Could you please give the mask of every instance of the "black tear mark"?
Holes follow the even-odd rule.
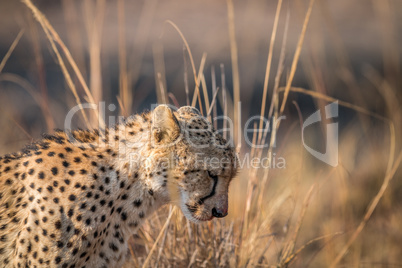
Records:
[[[205,200],[215,195],[216,186],[218,181],[218,176],[214,175],[212,175],[208,170],[208,173],[209,177],[213,179],[214,182],[213,187],[213,188],[210,194],[200,199],[198,202],[199,205],[203,204]]]

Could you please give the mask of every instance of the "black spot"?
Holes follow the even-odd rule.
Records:
[[[152,189],[149,189],[148,192],[152,197],[154,193]]]
[[[118,250],[117,246],[113,243],[109,243],[109,248],[113,250],[115,252],[119,251]]]
[[[35,160],[36,164],[37,162],[38,164],[43,162],[43,159],[41,158],[39,158]]]
[[[67,173],[71,176],[74,176],[75,175],[75,171],[71,170]]]
[[[88,192],[86,195],[87,199],[88,198],[92,197],[92,192]]]
[[[121,198],[122,200],[126,200],[128,197],[128,195],[127,194],[123,194]]]
[[[100,205],[103,206],[104,206],[106,202],[103,198],[100,202]]]
[[[62,225],[60,220],[59,220],[55,222],[55,228],[57,229],[61,229]]]
[[[81,161],[82,160],[78,157],[75,157],[74,160],[75,163],[80,163]]]
[[[68,168],[70,164],[66,161],[64,161],[63,160],[62,165],[67,168],[67,166]]]
[[[80,172],[81,175],[87,174],[87,170],[83,169],[81,169]]]
[[[76,219],[77,221],[81,221],[82,219],[82,215],[80,214],[78,215],[77,215]]]
[[[58,199],[57,197],[53,199],[54,203],[58,204],[59,202],[59,197]]]
[[[90,225],[91,224],[91,220],[89,217],[88,219],[86,219],[85,223],[87,224],[85,225]]]
[[[69,147],[65,147],[66,152],[72,152],[73,150]]]
[[[49,157],[53,157],[55,154],[55,152],[50,152],[47,154]]]
[[[57,247],[59,248],[63,248],[64,244],[62,241],[57,241]]]
[[[139,199],[135,199],[137,200],[134,200],[133,205],[136,207],[140,207],[142,203],[143,202]]]
[[[124,212],[122,213],[121,214],[121,218],[123,221],[127,220],[127,214],[128,213]]]
[[[76,200],[76,196],[72,194],[70,195],[69,195],[68,199],[71,201],[75,201]]]
[[[74,210],[73,209],[69,209],[68,214],[67,212],[68,217],[72,218],[71,217],[73,216],[74,212]]]
[[[105,178],[105,183],[108,184],[110,183],[110,178],[108,177]]]
[[[34,169],[32,167],[28,172],[29,175],[32,175],[34,173]]]
[[[58,174],[58,170],[57,167],[53,167],[51,170],[51,171],[53,175],[57,175]]]
[[[47,188],[47,189],[49,192],[53,192],[53,187],[49,185]]]
[[[58,255],[55,259],[55,263],[58,264],[61,262],[61,257],[59,256]]]
[[[70,184],[70,180],[69,179],[65,179],[64,181],[68,186]]]

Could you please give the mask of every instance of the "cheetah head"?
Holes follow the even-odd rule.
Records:
[[[230,182],[236,173],[237,159],[234,148],[218,133],[214,129],[209,121],[201,115],[199,111],[192,107],[186,106],[174,111],[165,105],[160,105],[153,110],[152,121],[152,137],[156,146],[159,150],[169,151],[174,161],[169,180],[174,187],[169,187],[170,200],[179,206],[186,217],[193,222],[199,222],[224,217],[228,214],[228,190]]]

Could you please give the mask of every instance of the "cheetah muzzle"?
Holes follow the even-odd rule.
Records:
[[[70,132],[58,131],[53,135],[44,135],[42,140],[26,147],[20,152],[0,158],[0,184],[2,188],[0,195],[0,267],[122,267],[127,253],[127,240],[151,213],[166,204],[172,203],[178,205],[186,217],[193,222],[201,222],[226,216],[228,212],[228,187],[236,172],[237,160],[234,150],[194,107],[182,107],[175,112],[165,105],[159,105],[151,112],[133,116],[110,129],[89,131],[79,130]]]

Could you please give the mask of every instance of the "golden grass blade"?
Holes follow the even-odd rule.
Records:
[[[339,262],[356,239],[364,228],[378,204],[382,197],[389,184],[399,167],[402,160],[402,152],[400,152],[394,164],[392,169],[386,175],[379,191],[373,199],[367,210],[363,219],[357,228],[353,233],[346,244],[338,254],[332,263],[331,262],[330,268],[336,267]]]
[[[15,118],[2,109],[0,107],[0,110],[1,114],[7,118],[15,124],[24,134],[30,141],[34,140],[34,138],[29,134],[27,130],[25,130],[23,126],[15,120]]]
[[[295,226],[295,229],[292,236],[287,244],[284,249],[283,254],[281,257],[281,266],[284,266],[287,261],[288,263],[294,253],[294,249],[297,238],[306,212],[309,205],[310,201],[313,191],[315,188],[315,184],[313,184],[307,193],[303,203],[302,208]]]
[[[313,239],[309,241],[305,244],[299,248],[283,262],[282,266],[285,267],[286,267],[293,262],[295,258],[306,248],[310,245],[314,243],[328,238],[332,238],[339,235],[343,234],[345,232],[337,232],[335,233],[321,236]]]
[[[216,92],[218,91],[216,81],[216,77],[215,68],[216,67],[212,66],[211,69],[212,91],[213,96],[214,96],[212,101],[214,101],[214,97],[215,99],[217,95]],[[212,103],[211,101],[211,107],[213,107],[213,116],[212,114],[213,119],[211,119],[211,123],[213,121],[214,128],[217,129],[217,121],[215,120],[217,116],[217,107],[216,102]],[[210,112],[207,113],[210,114]]]
[[[206,111],[209,111],[210,109],[209,97],[208,94],[207,87],[204,74],[202,74],[201,77],[201,83],[203,91],[205,107]]]
[[[124,106],[123,102],[120,97],[121,96],[116,96],[121,112],[119,112],[123,115],[127,114],[127,113]]]
[[[187,59],[186,56],[186,48],[183,44],[183,52],[184,70],[184,83],[186,98],[186,105],[189,106],[190,106],[189,93],[188,75]]]
[[[23,29],[21,29],[19,33],[17,35],[13,42],[9,48],[7,52],[0,63],[0,73],[2,73],[2,71],[9,58],[13,52],[15,48],[18,44],[21,38],[24,33],[25,30]]]
[[[202,104],[199,89],[199,87],[201,79],[205,65],[207,54],[208,53],[203,53],[201,60],[196,83],[196,88],[195,88],[191,106],[195,107],[197,98],[198,96],[198,100],[201,114],[203,114]]]
[[[231,55],[232,69],[233,91],[234,98],[233,99],[234,115],[233,119],[234,123],[234,135],[233,139],[235,142],[238,141],[238,128],[241,127],[241,123],[239,122],[240,118],[238,118],[238,111],[239,107],[238,107],[240,100],[240,80],[238,60],[238,52],[235,31],[234,13],[233,0],[227,0],[228,25],[230,44]],[[225,89],[223,86],[223,92]]]
[[[143,64],[143,60],[147,47],[149,36],[152,31],[151,29],[155,12],[159,0],[148,0],[141,2],[142,4],[140,15],[138,19],[138,24],[135,31],[127,33],[130,35],[134,35],[134,38],[132,46],[129,50],[128,57],[128,91],[135,86],[139,79],[141,74],[141,68]],[[133,1],[127,1],[129,6]]]
[[[157,98],[157,102],[166,104],[168,100],[166,99],[167,94],[166,89],[167,91],[166,83],[165,68],[164,53],[164,49],[162,43],[158,43],[153,46],[153,55],[154,65],[155,79]]]
[[[212,111],[215,106],[217,96],[220,88],[219,87],[215,90],[213,98],[211,102],[210,107],[207,114],[207,117],[209,117]]]
[[[99,103],[103,100],[102,79],[101,52],[101,47],[102,31],[104,19],[105,7],[105,0],[96,0],[94,4],[90,1],[85,1],[83,2],[85,18],[89,47],[89,56],[90,72],[89,81],[92,98],[93,96],[94,103]],[[98,121],[99,116],[95,113],[91,113],[91,123]]]
[[[159,103],[168,104],[167,93],[166,89],[165,89],[162,76],[160,72],[158,72],[157,75],[157,82],[159,85],[160,94],[161,98],[161,102]]]
[[[18,75],[10,73],[3,73],[1,74],[0,75],[0,82],[2,81],[6,81],[14,83],[18,85],[22,88],[29,94],[30,94],[34,101],[37,103],[41,110],[44,117],[45,119],[46,117],[46,112],[43,108],[41,104],[43,103],[43,100],[41,95],[37,93],[37,91],[32,84],[29,83],[29,81]]]
[[[329,102],[333,102],[337,101],[340,106],[346,107],[369,116],[385,121],[389,121],[388,119],[378,114],[365,109],[359,106],[340,100],[326,95],[318,92],[313,91],[298,87],[292,87],[288,89],[288,91],[300,93],[304,94],[309,95],[314,98],[318,98]],[[286,92],[287,88],[283,87],[279,87],[279,92]]]
[[[173,207],[173,208],[170,212],[168,217],[165,223],[160,231],[158,236],[155,241],[150,251],[149,252],[147,257],[142,266],[143,267],[145,268],[149,266],[148,265],[152,256],[153,252],[154,252],[159,241],[162,237],[164,234],[165,229],[167,228],[169,224],[173,214],[176,209],[176,207]]]
[[[126,37],[125,18],[125,0],[117,0],[118,25],[118,44],[119,66],[119,98],[121,102],[120,107],[121,105],[121,114],[124,116],[129,116],[128,111],[131,111],[132,107],[132,92],[129,90],[128,85],[127,59]]]
[[[180,108],[180,105],[178,101],[177,100],[177,99],[173,93],[169,92],[168,95],[168,97],[177,108]]]
[[[166,20],[165,23],[167,23],[171,25],[179,34],[188,52],[189,57],[193,72],[194,79],[196,87],[196,92],[198,92],[199,88],[199,84],[197,78],[195,66],[193,58],[192,53],[188,44],[188,43],[183,34],[176,24],[170,20]]]
[[[48,96],[48,91],[46,79],[45,63],[43,58],[41,48],[38,31],[36,23],[34,23],[34,19],[30,17],[29,20],[29,31],[33,46],[33,50],[35,57],[36,69],[39,80],[38,82],[42,98],[41,110],[42,108],[46,114],[45,120],[47,127],[47,131],[51,132],[55,127],[55,123],[52,114],[50,110]]]
[[[276,37],[276,36],[280,14],[282,4],[282,0],[278,0],[277,7],[274,20],[273,29],[271,35],[270,43],[269,48],[268,57],[266,65],[266,69],[264,81],[262,100],[261,113],[261,117],[259,125],[259,129],[262,129],[263,119],[265,113],[265,109],[266,103],[269,80],[271,65],[272,61],[273,49]],[[260,145],[262,137],[263,133],[259,133],[258,142]]]
[[[310,0],[309,5],[304,21],[301,34],[299,38],[299,40],[297,46],[292,63],[289,77],[287,81],[284,97],[281,104],[280,111],[279,113],[282,114],[286,103],[289,91],[296,71],[297,65],[300,55],[304,39],[306,33],[307,27],[309,21],[313,6],[315,0]]]
[[[52,49],[56,55],[57,59],[59,63],[67,83],[75,98],[77,103],[81,108],[81,112],[83,116],[84,120],[88,126],[90,125],[87,117],[82,107],[80,99],[77,93],[76,88],[67,69],[61,56],[56,46],[55,41],[60,45],[68,60],[70,64],[75,72],[83,87],[90,101],[94,104],[93,98],[86,84],[68,50],[63,43],[57,33],[52,27],[43,14],[34,6],[30,0],[21,0],[32,12],[37,21],[39,22],[43,29],[51,45]],[[100,122],[101,126],[105,123]],[[97,109],[93,111],[97,113]]]
[[[278,99],[279,101],[278,92],[279,84],[284,68],[286,45],[288,33],[290,17],[290,13],[288,9],[287,12],[285,26],[282,42],[277,72],[275,78],[273,92],[269,110],[268,117],[271,121],[275,109],[275,114],[274,118],[278,118]],[[268,180],[269,173],[269,169],[265,169],[262,180],[260,192],[258,197],[257,206],[261,209],[262,207],[265,190],[266,185]],[[276,139],[276,135],[279,125],[273,127],[270,141],[270,145],[267,154],[268,158],[272,155],[273,145]],[[268,136],[269,124],[265,128],[263,137],[258,144],[262,145],[266,139],[267,134]],[[258,150],[258,157],[261,158],[263,150]]]

